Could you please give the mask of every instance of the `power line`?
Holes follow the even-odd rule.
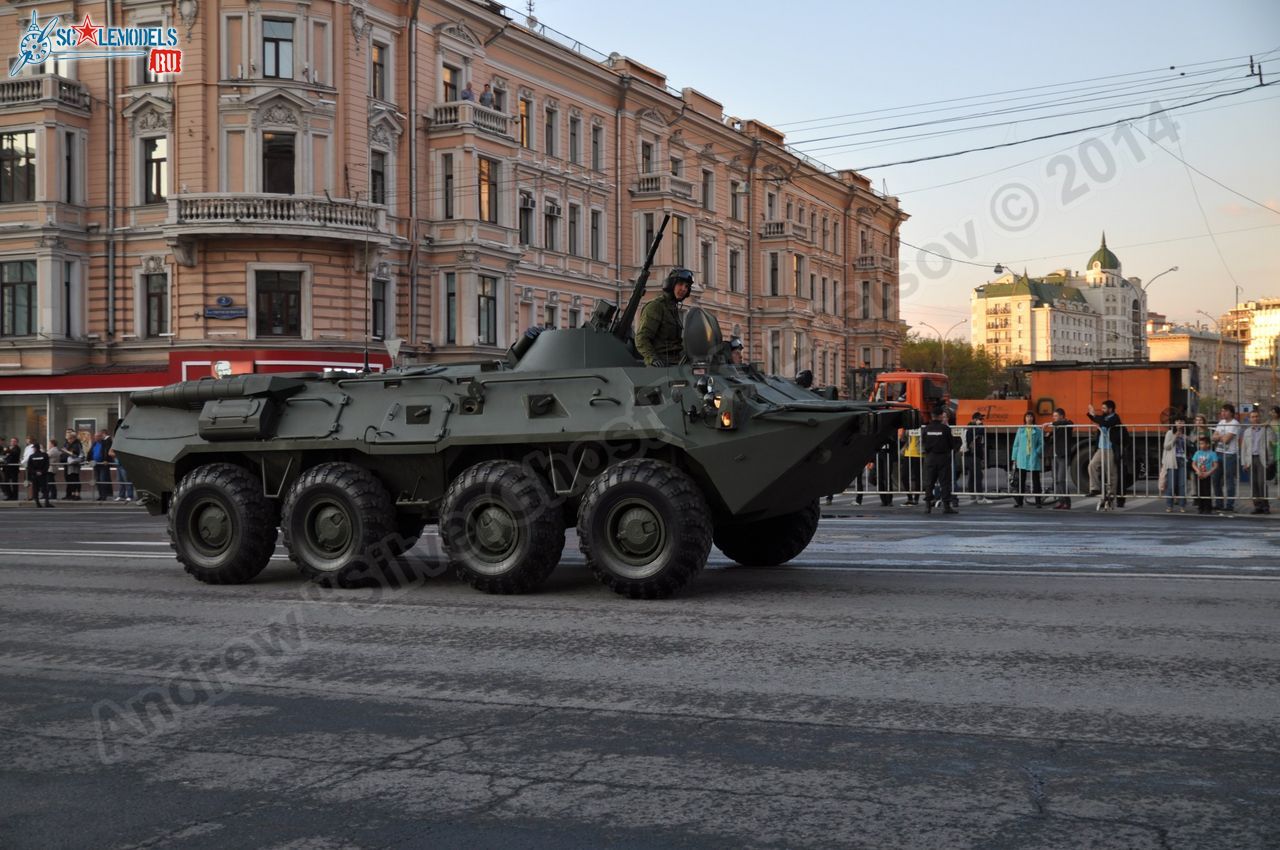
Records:
[[[1234,189],[1209,175],[1192,165],[1180,156],[1169,150],[1152,138],[1140,128],[1134,126],[1135,130],[1145,137],[1155,146],[1182,164],[1187,168],[1195,172],[1211,182],[1247,201],[1268,211],[1280,215],[1280,210],[1272,208]],[[1178,148],[1181,152],[1181,144]]]

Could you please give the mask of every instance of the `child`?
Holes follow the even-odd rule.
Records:
[[[1198,513],[1203,515],[1212,513],[1212,480],[1214,473],[1220,465],[1220,456],[1210,448],[1210,438],[1202,435],[1199,440],[1199,450],[1192,457],[1192,468],[1196,478],[1197,505]]]

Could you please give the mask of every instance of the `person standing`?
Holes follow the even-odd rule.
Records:
[[[690,295],[694,281],[693,273],[689,269],[677,268],[668,275],[660,295],[646,303],[641,312],[638,328],[635,334],[635,346],[647,366],[664,366],[678,364],[683,354],[683,324],[680,305]]]
[[[952,453],[958,448],[959,438],[955,436],[944,418],[946,407],[939,405],[933,409],[931,421],[922,427],[920,441],[924,456],[924,477],[923,490],[925,501],[926,513],[931,513],[933,506],[934,485],[938,485],[940,502],[946,514],[959,513],[952,504]]]
[[[89,451],[89,459],[93,464],[93,473],[96,489],[96,501],[109,501],[112,497],[111,467],[110,456],[112,445],[112,439],[104,428],[99,433]]]
[[[1270,512],[1266,489],[1266,468],[1269,460],[1274,454],[1274,448],[1271,443],[1272,438],[1270,426],[1262,424],[1260,412],[1255,409],[1249,413],[1249,424],[1244,428],[1240,443],[1240,457],[1242,468],[1248,471],[1253,508],[1251,515],[1265,514]]]
[[[1178,416],[1170,426],[1163,439],[1160,469],[1164,484],[1161,489],[1167,500],[1166,513],[1172,512],[1176,506],[1185,514],[1188,449],[1184,416]]]
[[[901,434],[899,442],[902,460],[899,472],[900,484],[906,494],[905,506],[916,506],[920,500],[921,466],[924,454],[921,443],[922,429],[908,429]]]
[[[1024,414],[1024,422],[1015,434],[1012,451],[1014,465],[1017,471],[1018,485],[1013,501],[1014,507],[1021,507],[1026,494],[1035,493],[1035,505],[1038,509],[1043,506],[1042,491],[1042,468],[1044,441],[1044,435],[1035,423],[1035,414],[1029,411]],[[1031,489],[1027,488],[1030,479]]]
[[[1199,450],[1192,456],[1192,468],[1196,477],[1197,508],[1200,515],[1213,514],[1212,481],[1215,472],[1221,464],[1218,454],[1212,450],[1210,437],[1201,437],[1199,441]]]
[[[69,501],[79,501],[81,488],[81,464],[84,458],[84,448],[75,432],[68,429],[65,436],[65,442],[63,446],[64,470],[64,480],[66,484],[65,498]]]
[[[1102,404],[1102,410],[1099,415],[1091,403],[1087,411],[1088,418],[1098,426],[1099,432],[1098,445],[1091,459],[1088,467],[1090,496],[1103,496],[1103,504],[1114,498],[1117,492],[1116,481],[1118,471],[1115,461],[1116,456],[1113,441],[1116,431],[1122,422],[1116,411],[1116,406],[1113,400],[1107,399]]]
[[[1044,428],[1047,442],[1046,451],[1051,460],[1053,488],[1058,497],[1055,502],[1054,509],[1071,509],[1069,474],[1070,452],[1074,423],[1066,417],[1064,408],[1056,408],[1053,413],[1051,422],[1046,424]]]
[[[29,460],[39,442],[33,436],[28,436],[21,457],[20,464],[21,468],[26,469]],[[30,492],[32,485],[29,475],[26,480],[26,486]],[[40,497],[37,494],[28,492],[32,499],[38,502]]]
[[[46,500],[57,500],[57,477],[56,472],[57,468],[63,461],[64,453],[55,439],[51,438],[48,442],[47,452],[50,459],[50,466],[46,486]]]
[[[22,455],[17,437],[12,437],[9,442],[8,446],[3,453],[3,488],[5,501],[15,501],[18,497],[18,473]]]
[[[26,465],[27,479],[31,488],[33,500],[36,507],[41,507],[40,501],[43,496],[45,503],[44,507],[54,507],[49,499],[47,491],[50,463],[49,455],[38,441],[33,444],[31,452],[27,456]]]
[[[1212,443],[1221,460],[1218,470],[1213,478],[1214,508],[1228,513],[1234,512],[1239,474],[1240,424],[1237,418],[1234,405],[1226,403],[1221,406],[1220,419],[1212,433]]]
[[[484,84],[483,89],[479,97],[479,101],[480,105],[490,109],[495,108],[495,101],[493,92],[490,84]]]
[[[476,95],[472,87],[472,83],[468,81],[465,85],[460,95],[460,100],[465,101],[470,101],[474,102],[476,99]]]
[[[968,424],[967,441],[964,450],[964,467],[965,487],[971,494],[970,501],[975,503],[990,504],[990,500],[985,497],[986,438],[986,431],[983,414],[979,411],[974,411]]]
[[[115,467],[117,482],[119,486],[115,501],[130,502],[134,500],[135,496],[134,488],[128,476],[127,471],[119,461],[113,449],[108,453]]]

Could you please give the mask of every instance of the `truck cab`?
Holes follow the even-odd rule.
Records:
[[[922,419],[926,421],[930,418],[933,408],[939,403],[951,406],[949,381],[946,375],[939,373],[904,371],[881,372],[876,378],[870,401],[880,402],[904,402],[920,412]]]

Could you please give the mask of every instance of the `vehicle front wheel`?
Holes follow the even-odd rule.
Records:
[[[349,463],[331,462],[312,467],[301,474],[288,493],[283,510],[284,541],[292,559],[303,574],[324,586],[353,587],[376,581],[380,554],[386,557],[396,554],[393,503],[385,487],[369,470]],[[379,546],[385,547],[385,553],[377,552]]]
[[[199,467],[186,475],[175,489],[169,514],[169,533],[171,544],[185,570],[199,581],[211,584],[238,584],[250,581],[265,568],[274,550],[277,536],[273,504],[263,495],[261,482],[243,468],[227,463],[215,463]]]
[[[602,583],[628,598],[666,598],[684,587],[705,564],[711,547],[711,524],[707,505],[699,489],[688,475],[666,462],[649,459],[633,459],[608,468],[589,485],[580,507],[577,527],[581,548],[589,566]]]
[[[815,501],[799,511],[755,522],[742,524],[725,524],[715,530],[714,543],[729,559],[745,566],[770,567],[784,564],[803,552],[815,534],[821,514],[819,502]]]
[[[449,487],[441,504],[439,528],[441,540],[450,564],[458,575],[477,589],[494,594],[524,593],[541,586],[558,564],[564,547],[565,530],[560,508],[553,504],[552,494],[541,478],[512,461],[485,461],[468,468]]]

